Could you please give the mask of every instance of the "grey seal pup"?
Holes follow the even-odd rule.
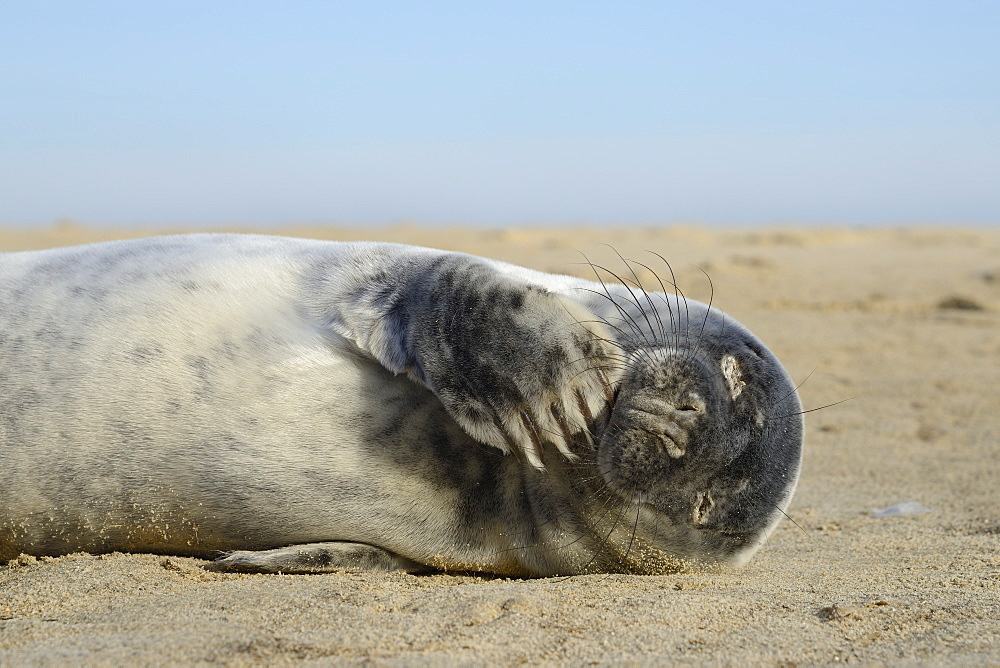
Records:
[[[543,273],[464,254],[386,243],[339,243],[264,236],[196,234],[0,255],[0,557],[122,551],[219,558],[217,568],[261,572],[316,572],[346,570],[479,571],[518,577],[595,572],[661,573],[692,563],[740,565],[753,555],[785,512],[798,478],[804,429],[797,391],[775,356],[746,329],[717,309],[670,291],[646,292],[634,286]]]

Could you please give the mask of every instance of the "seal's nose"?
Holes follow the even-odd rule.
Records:
[[[695,393],[687,393],[679,397],[666,397],[659,394],[640,392],[630,396],[619,412],[619,421],[622,427],[642,431],[671,458],[676,459],[683,457],[687,452],[692,430],[705,413],[707,404]]]

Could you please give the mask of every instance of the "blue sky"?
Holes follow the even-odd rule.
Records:
[[[65,218],[110,225],[328,222],[374,224],[398,221],[508,225],[535,223],[701,223],[731,225],[783,222],[866,224],[925,222],[1000,224],[1000,2],[944,2],[599,2],[166,2],[21,2],[5,7],[0,25],[0,224],[46,224]]]

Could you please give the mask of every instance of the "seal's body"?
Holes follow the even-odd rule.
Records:
[[[680,297],[537,272],[473,256],[392,244],[323,242],[247,235],[187,235],[0,255],[0,561],[25,554],[125,551],[218,557],[222,569],[298,572],[350,569],[475,570],[522,576],[608,571],[662,572],[685,560],[740,564],[761,544],[789,503],[800,465],[802,422],[796,392],[777,360],[750,333],[715,309]]]

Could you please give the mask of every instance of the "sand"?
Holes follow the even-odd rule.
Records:
[[[150,555],[75,555],[54,559],[25,559],[0,568],[0,664],[313,664],[374,662],[379,664],[746,663],[782,665],[849,662],[947,664],[1000,664],[1000,230],[917,229],[716,231],[696,228],[484,230],[401,227],[381,230],[283,229],[282,233],[336,239],[378,238],[469,251],[545,270],[587,275],[576,250],[611,263],[610,242],[626,255],[648,259],[647,248],[669,257],[688,296],[708,298],[707,270],[714,284],[714,303],[746,324],[773,349],[799,383],[806,408],[842,403],[808,413],[804,470],[789,515],[751,563],[742,570],[662,576],[592,575],[561,579],[513,580],[467,575],[341,574],[310,576],[220,574],[206,570],[201,560]],[[0,231],[0,250],[36,248],[142,234],[64,226],[45,231]],[[898,505],[904,513],[882,517],[872,511]]]

